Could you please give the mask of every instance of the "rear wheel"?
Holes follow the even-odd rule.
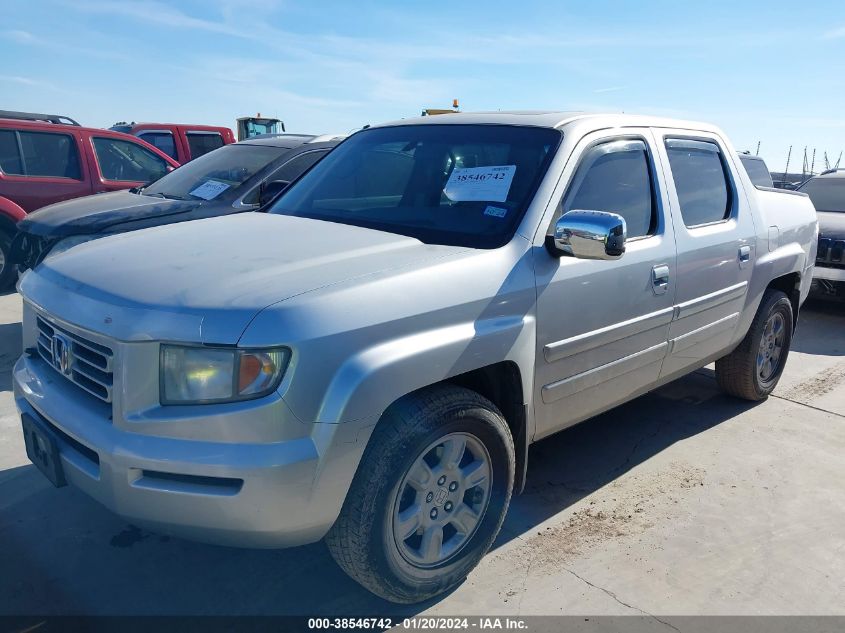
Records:
[[[391,406],[373,433],[338,519],[326,538],[331,554],[345,572],[375,594],[397,603],[415,603],[442,593],[463,580],[489,549],[499,530],[509,504],[514,476],[514,447],[509,428],[496,406],[475,392],[460,387],[438,386],[411,395]]]
[[[4,291],[13,285],[16,278],[16,267],[11,262],[10,253],[11,249],[12,237],[7,231],[0,230],[0,291]]]
[[[716,361],[716,375],[719,386],[727,393],[748,400],[757,401],[766,399],[776,386],[785,366],[791,343],[793,327],[793,316],[792,305],[788,297],[781,291],[767,290],[763,298],[749,330],[742,342],[732,353]]]

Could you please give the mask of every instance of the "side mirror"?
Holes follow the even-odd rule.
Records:
[[[603,211],[573,210],[562,215],[555,224],[553,235],[546,236],[546,247],[553,256],[571,256],[582,259],[612,260],[620,258],[625,253],[626,227],[624,218],[617,214]]]
[[[269,202],[290,185],[290,181],[280,180],[273,180],[275,181],[266,182],[261,185],[259,195],[259,206],[263,206]]]

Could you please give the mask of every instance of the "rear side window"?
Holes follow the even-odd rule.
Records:
[[[93,142],[97,161],[102,175],[104,179],[114,181],[139,182],[150,182],[156,180],[165,174],[168,166],[166,161],[138,143],[117,139],[101,137],[94,137]]]
[[[292,182],[324,156],[328,150],[322,150],[307,152],[294,157],[285,163],[269,176],[265,182],[275,181],[278,180]],[[243,198],[243,204],[259,204],[260,187],[256,187],[253,191]]]
[[[770,173],[764,161],[759,158],[746,155],[740,155],[740,159],[753,185],[757,187],[773,187],[773,181]]]
[[[665,143],[682,216],[685,226],[691,227],[725,220],[731,213],[731,192],[727,179],[723,156],[718,146],[715,142],[681,139],[667,139]]]
[[[12,175],[21,175],[24,173],[20,154],[17,142],[16,133],[12,130],[0,130],[0,172]]]
[[[628,238],[648,235],[654,232],[657,224],[657,218],[648,153],[645,143],[640,140],[618,140],[600,144],[588,150],[583,157],[562,203],[561,214],[573,210],[592,210],[616,213],[625,219]]]
[[[173,159],[178,160],[178,156],[176,151],[174,138],[171,132],[142,132],[136,136],[156,147],[164,153],[168,155]]]
[[[222,136],[217,133],[189,132],[186,134],[192,160],[193,159],[223,146],[224,142]]]
[[[75,179],[81,179],[79,155],[75,140],[71,135],[50,133],[34,132],[21,130],[17,132],[22,150],[22,170],[26,176],[55,177]]]

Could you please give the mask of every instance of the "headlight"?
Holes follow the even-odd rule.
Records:
[[[75,246],[105,236],[103,235],[73,235],[59,240],[49,251],[44,257],[44,259],[50,258],[66,251]]]
[[[188,404],[229,402],[257,398],[269,394],[278,387],[287,365],[290,355],[289,350],[282,348],[270,350],[246,350],[231,348],[187,347],[162,344],[160,358],[160,399],[162,404]]]

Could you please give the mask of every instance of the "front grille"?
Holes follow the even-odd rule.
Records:
[[[37,345],[40,356],[66,378],[90,394],[107,403],[112,402],[113,370],[113,354],[111,349],[68,331],[40,316],[37,316],[38,338]],[[63,367],[62,356],[66,360]],[[66,354],[61,353],[66,347]]]
[[[845,251],[845,240],[835,240],[830,238],[820,237],[818,241],[818,248],[816,261],[816,265],[828,267],[845,267],[845,260],[843,260],[843,254]]]

